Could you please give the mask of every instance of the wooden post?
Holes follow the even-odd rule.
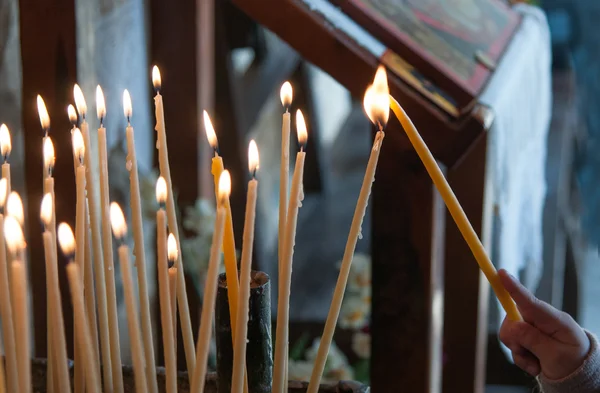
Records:
[[[45,101],[51,120],[51,135],[53,139],[57,159],[55,168],[56,212],[57,222],[66,221],[72,223],[75,216],[75,187],[73,173],[70,126],[66,113],[67,103],[72,101],[72,89],[76,79],[75,0],[58,0],[51,2],[39,0],[19,1],[22,66],[22,100],[25,160],[25,174],[27,194],[25,197],[27,213],[26,229],[28,236],[29,270],[36,273],[30,275],[33,292],[33,314],[35,325],[34,347],[36,356],[46,356],[46,313],[45,272],[42,239],[39,235],[39,214],[42,195],[42,132],[36,107],[36,95],[41,94]],[[70,296],[63,296],[63,305],[65,312],[66,336],[72,335]],[[61,282],[66,282],[64,269],[59,269],[62,277]],[[64,284],[61,293],[69,293]],[[61,260],[58,266],[64,266]]]
[[[393,120],[389,124],[379,162],[372,198],[372,262],[373,310],[371,331],[372,337],[372,357],[371,384],[374,391],[390,392],[402,389],[412,392],[439,392],[441,381],[443,305],[443,250],[445,217],[443,203],[397,122]]]
[[[443,383],[444,392],[472,392],[483,393],[485,389],[485,377],[487,345],[489,284],[480,271],[469,248],[449,215],[447,219],[445,257],[446,264],[445,275],[445,285],[444,346],[446,361],[444,366]],[[486,184],[490,184],[492,178],[486,177],[487,134],[482,134],[460,161],[448,171],[449,182],[474,228],[480,236],[487,250],[491,253],[491,216],[492,210],[490,194],[486,194]]]

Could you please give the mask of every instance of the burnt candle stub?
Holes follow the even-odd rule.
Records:
[[[273,358],[271,328],[270,279],[266,273],[258,271],[251,271],[251,284],[249,306],[249,314],[247,340],[246,369],[248,376],[248,382],[249,392],[256,393],[271,393]],[[216,303],[216,333],[218,389],[218,393],[229,393],[231,389],[231,381],[233,365],[233,338],[231,328],[227,287],[225,274],[220,274],[219,279],[219,284]]]

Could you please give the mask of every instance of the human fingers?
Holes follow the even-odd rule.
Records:
[[[528,351],[540,360],[547,360],[554,356],[553,351],[557,343],[551,338],[533,326],[526,322],[520,321],[511,321],[506,318],[499,333],[500,340],[509,348],[522,348]]]
[[[543,332],[550,335],[557,330],[558,327],[565,327],[566,322],[563,313],[550,305],[538,299],[514,277],[502,268],[499,272],[499,276],[503,285],[515,302],[525,321],[528,322],[538,328]]]
[[[532,354],[528,351],[521,347],[516,347],[511,350],[512,354],[514,363],[520,368],[532,376],[538,376],[541,372],[541,366],[539,360]]]

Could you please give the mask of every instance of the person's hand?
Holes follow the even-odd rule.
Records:
[[[506,318],[501,327],[499,334],[500,339],[512,352],[513,358],[516,365],[531,375],[536,376],[541,373],[548,379],[555,380],[567,377],[582,365],[590,349],[590,340],[582,328],[567,314],[538,299],[511,275],[504,270],[499,270],[499,276],[504,286],[515,302],[523,318],[523,321],[512,321]]]

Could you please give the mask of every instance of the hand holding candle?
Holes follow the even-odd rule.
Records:
[[[218,281],[220,254],[226,217],[226,200],[228,200],[231,188],[231,180],[228,170],[221,173],[218,190],[218,197],[219,199],[210,253],[208,269],[206,276],[200,326],[197,343],[196,366],[191,381],[191,388],[190,392],[197,393],[201,393],[204,391],[207,362],[211,336]]]
[[[482,244],[443,174],[430,151],[410,119],[395,99],[390,96],[391,108],[395,115],[398,119],[419,157],[423,163],[433,182],[444,201],[450,213],[471,250],[480,268],[490,283],[492,288],[507,314],[510,319],[515,320],[522,320],[521,316],[514,302],[502,284],[495,268],[488,256]]]
[[[57,235],[60,247],[63,253],[68,259],[67,270],[73,308],[74,317],[78,320],[77,325],[78,327],[75,332],[77,339],[78,346],[82,352],[82,364],[85,368],[86,388],[91,393],[100,393],[99,365],[96,364],[96,358],[93,352],[93,348],[90,330],[86,322],[85,309],[83,297],[82,279],[78,265],[72,262],[75,254],[76,243],[71,229],[67,223],[61,223],[58,228]]]
[[[16,347],[19,381],[20,392],[27,393],[32,393],[31,374],[31,338],[28,295],[27,296],[28,286],[27,273],[24,259],[22,258],[26,244],[21,226],[16,218],[12,216],[7,216],[4,221],[4,234],[7,246],[13,260],[11,267],[11,275],[12,281],[10,287],[12,291],[12,306],[14,313],[14,323]]]
[[[116,239],[120,244],[118,251],[123,283],[124,294],[127,311],[128,326],[134,370],[136,392],[141,393],[148,393],[145,365],[144,352],[142,344],[140,327],[133,289],[133,283],[129,258],[129,247],[124,243],[127,232],[127,227],[123,213],[119,205],[114,202],[110,205],[111,224],[113,233]]]

